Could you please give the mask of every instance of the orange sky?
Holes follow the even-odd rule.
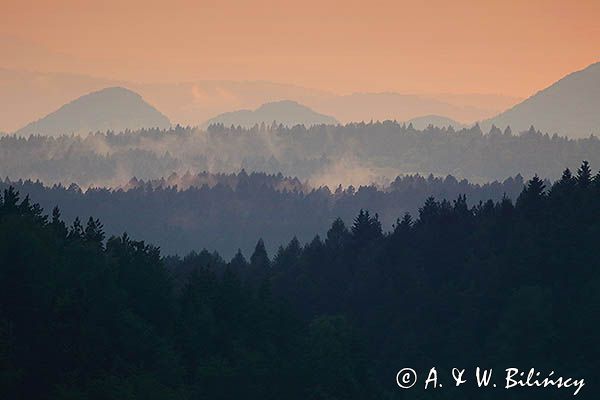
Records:
[[[149,82],[216,79],[277,81],[345,93],[357,91],[444,92],[464,93],[473,92],[526,96],[570,72],[600,60],[600,0],[536,1],[457,0],[453,1],[348,1],[308,0],[292,2],[281,0],[229,1],[76,0],[31,1],[25,0],[0,0],[0,36],[19,44],[26,65],[0,58],[0,66],[23,67],[40,71],[62,70],[118,79]]]

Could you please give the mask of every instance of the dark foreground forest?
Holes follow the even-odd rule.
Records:
[[[172,175],[167,178],[148,182],[133,179],[122,191],[103,188],[91,188],[84,191],[75,185],[67,187],[60,185],[48,187],[39,182],[23,181],[0,181],[0,190],[14,186],[23,196],[28,194],[48,210],[60,205],[64,219],[70,223],[77,217],[86,218],[90,216],[101,219],[108,235],[119,235],[126,232],[140,240],[148,241],[160,247],[163,254],[185,254],[192,249],[211,249],[230,259],[239,248],[246,256],[251,253],[258,238],[263,238],[268,249],[272,252],[295,237],[304,243],[311,240],[315,234],[325,234],[332,222],[338,217],[349,224],[362,207],[379,214],[384,230],[389,230],[399,215],[409,212],[415,216],[426,197],[455,198],[460,194],[466,194],[471,205],[489,199],[498,200],[505,196],[515,200],[525,184],[521,176],[484,184],[475,184],[449,176],[443,178],[414,175],[398,177],[386,187],[365,186],[330,189],[326,187],[312,188],[294,178],[241,171],[236,174],[198,174]]]
[[[0,203],[0,399],[329,399],[436,398],[547,399],[572,398],[573,389],[454,389],[447,373],[443,390],[425,391],[421,387],[403,391],[395,384],[397,370],[409,366],[422,373],[433,366],[449,372],[449,368],[532,368],[587,380],[578,397],[597,398],[600,351],[597,341],[600,334],[600,255],[597,248],[600,235],[600,176],[594,177],[585,163],[573,177],[569,171],[549,189],[537,178],[531,179],[514,204],[509,198],[469,207],[462,195],[453,201],[427,199],[414,220],[402,215],[391,233],[383,233],[379,219],[363,210],[349,227],[337,219],[324,237],[317,237],[304,247],[294,240],[269,258],[261,241],[248,261],[239,254],[228,262],[209,252],[193,253],[184,258],[162,258],[157,248],[124,235],[105,239],[100,220],[64,225],[56,208],[49,217],[28,198],[21,198],[13,188],[5,190]]]

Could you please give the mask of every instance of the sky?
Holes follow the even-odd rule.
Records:
[[[71,0],[34,1],[26,0],[0,0],[0,37],[13,46],[11,56],[0,60],[0,67],[21,68],[44,72],[72,72],[113,79],[140,82],[174,82],[198,80],[263,80],[293,84],[337,93],[394,91],[408,93],[492,93],[525,97],[568,74],[600,60],[600,0],[554,1],[466,0],[444,1],[346,1],[312,0],[294,1],[272,0],[235,1]]]

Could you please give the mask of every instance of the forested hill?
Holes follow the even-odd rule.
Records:
[[[535,174],[551,179],[558,179],[565,166],[575,170],[583,159],[600,166],[600,140],[596,137],[575,140],[544,134],[534,129],[520,133],[494,128],[485,133],[477,126],[468,129],[438,128],[430,127],[422,131],[406,125],[388,121],[382,122],[348,124],[343,126],[320,125],[307,128],[301,125],[293,127],[259,125],[249,129],[235,128],[213,125],[207,131],[178,127],[164,131],[155,129],[118,133],[97,133],[86,137],[66,136],[55,138],[39,136],[22,137],[8,136],[0,137],[0,176],[14,179],[39,179],[48,184],[74,182],[81,186],[123,186],[133,177],[144,180],[166,178],[174,172],[183,175],[186,171],[237,172],[243,168],[247,171],[262,171],[298,177],[302,181],[309,180],[314,185],[369,184],[383,177],[389,180],[400,174],[443,175],[449,174],[477,182],[494,181],[521,174],[528,179]]]
[[[64,216],[69,223],[77,216],[96,216],[102,220],[108,234],[120,234],[125,231],[136,237],[159,245],[165,254],[184,254],[192,249],[205,248],[214,249],[226,256],[232,256],[239,247],[247,254],[251,251],[258,237],[264,238],[270,252],[295,236],[303,242],[310,240],[315,233],[324,234],[329,224],[339,216],[348,224],[362,207],[379,214],[385,229],[390,229],[398,216],[408,212],[415,214],[427,197],[454,198],[461,194],[466,194],[471,205],[489,199],[499,200],[505,195],[513,200],[523,188],[523,179],[519,176],[502,181],[479,185],[450,176],[439,178],[414,175],[398,177],[387,187],[379,189],[373,186],[326,188],[312,188],[293,178],[243,171],[237,174],[211,174],[207,173],[176,175],[148,182],[131,179],[125,191],[94,188],[83,191],[75,185],[46,187],[41,182],[21,181],[0,183],[0,188],[12,186],[36,199],[46,210],[58,205],[63,211]]]
[[[0,206],[0,398],[13,399],[283,399],[413,399],[423,395],[421,389],[399,390],[395,374],[403,367],[414,367],[423,377],[433,365],[440,371],[440,378],[451,383],[450,368],[519,368],[526,371],[533,366],[543,374],[586,379],[579,398],[597,398],[600,322],[600,256],[597,250],[600,233],[600,179],[584,163],[574,176],[568,171],[549,189],[536,177],[529,182],[514,204],[508,199],[469,207],[462,196],[454,201],[427,199],[414,220],[404,216],[391,233],[383,233],[379,219],[363,211],[349,227],[337,219],[326,233],[303,247],[293,240],[270,260],[261,241],[248,261],[239,254],[227,263],[217,255],[204,252],[182,258],[162,258],[156,248],[125,235],[106,239],[100,220],[65,225],[56,209],[49,218],[28,198],[21,199],[13,189],[4,190]],[[447,383],[430,398],[481,398],[483,392],[488,399],[543,399],[572,397],[576,388],[475,389],[473,382],[458,389]]]

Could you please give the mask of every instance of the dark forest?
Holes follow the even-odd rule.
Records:
[[[590,375],[598,371],[599,295],[600,180],[585,161],[573,175],[568,169],[557,182],[548,187],[537,176],[530,180],[514,202],[507,198],[470,205],[462,194],[452,201],[429,198],[419,207],[418,216],[400,215],[391,232],[385,232],[377,215],[361,209],[350,225],[335,219],[324,236],[316,236],[304,246],[294,239],[270,257],[260,239],[248,260],[239,253],[229,261],[205,251],[181,257],[163,257],[155,246],[125,235],[106,237],[100,219],[65,224],[57,207],[47,216],[33,198],[23,197],[13,188],[4,189],[0,209],[0,397],[39,399],[229,399],[233,398],[296,399],[442,398],[440,393],[399,391],[394,376],[401,367],[411,365],[419,369],[477,365],[528,368],[561,368],[562,374],[587,378],[584,399],[599,394]],[[567,398],[573,393],[530,389],[495,392],[478,390],[478,398],[527,399]],[[443,399],[473,397],[472,392],[449,389],[443,392]]]
[[[76,217],[85,218],[91,216],[101,219],[107,233],[117,235],[127,232],[139,240],[144,240],[160,247],[163,254],[185,254],[191,250],[204,248],[218,251],[222,256],[231,257],[240,248],[247,256],[254,248],[258,237],[264,240],[268,250],[272,252],[295,237],[305,244],[317,234],[324,235],[331,224],[337,217],[350,224],[361,208],[379,214],[384,230],[390,230],[398,217],[408,212],[415,216],[423,202],[429,197],[452,199],[462,194],[466,195],[470,206],[489,199],[498,201],[504,196],[515,200],[525,184],[521,175],[498,182],[475,184],[449,176],[444,178],[424,177],[418,175],[400,176],[384,187],[368,186],[327,188],[313,188],[294,178],[243,171],[236,174],[185,174],[181,176],[174,174],[165,179],[146,181],[133,179],[123,189],[91,188],[84,191],[76,185],[66,187],[59,184],[48,187],[39,182],[25,181],[0,181],[0,190],[12,186],[23,195],[29,195],[48,210],[59,205],[63,211],[63,218],[70,224]]]

